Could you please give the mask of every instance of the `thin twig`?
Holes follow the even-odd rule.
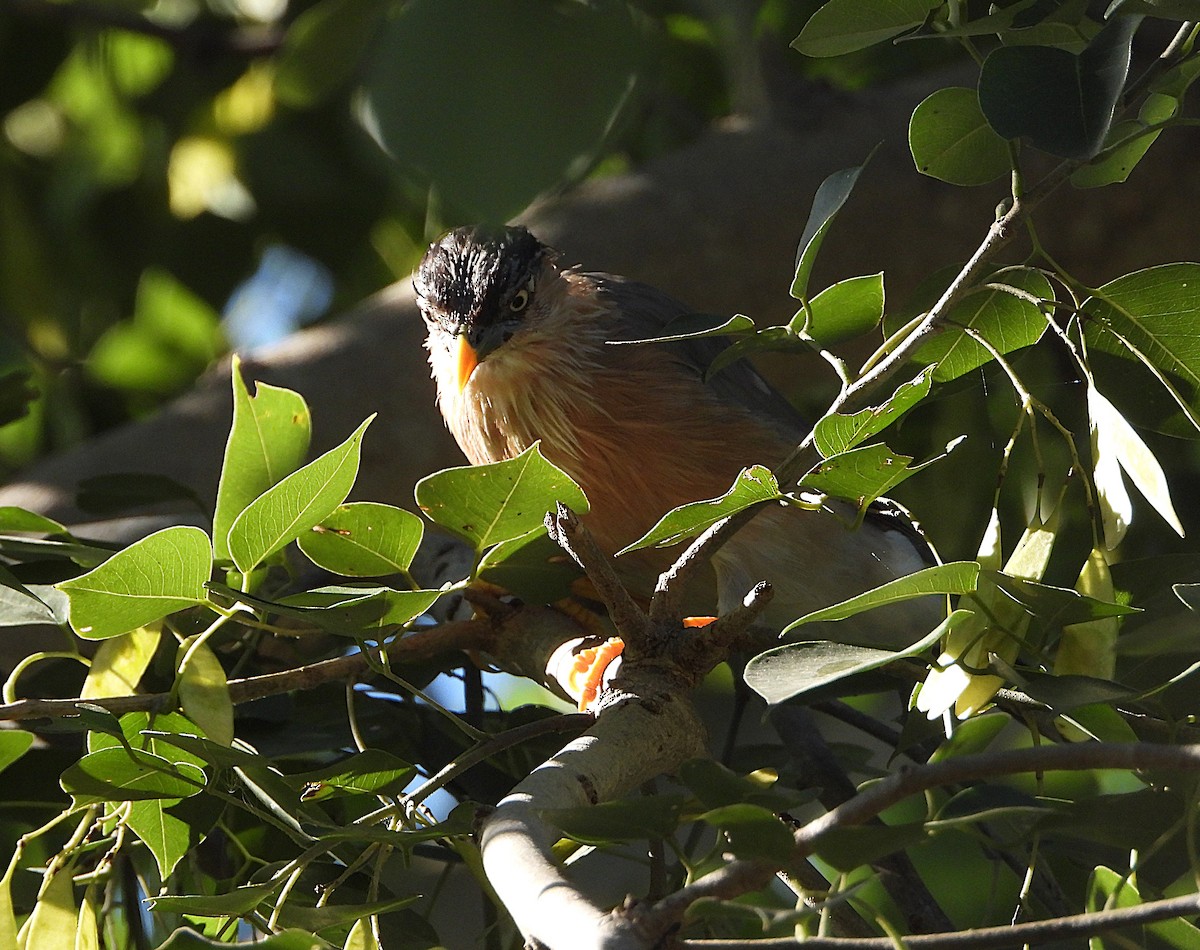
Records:
[[[1087,937],[1122,928],[1200,914],[1200,895],[1193,895],[1144,903],[1137,906],[1075,915],[1049,920],[947,933],[905,936],[902,946],[916,950],[991,950],[1062,941],[1072,937]],[[696,950],[790,950],[797,947],[806,950],[896,950],[897,942],[890,937],[866,938],[835,938],[813,937],[800,942],[789,938],[754,940],[677,940],[675,947]]]
[[[229,681],[230,698],[235,705],[295,690],[302,690],[360,675],[370,668],[366,655],[360,652],[273,673]],[[488,622],[471,620],[449,623],[404,637],[387,646],[388,657],[406,662],[419,662],[447,652],[484,648],[493,637],[493,628]],[[25,699],[0,706],[0,721],[10,721],[79,716],[81,702],[101,707],[117,715],[134,711],[149,711],[158,709],[171,701],[171,693],[165,692],[104,698],[77,699]]]

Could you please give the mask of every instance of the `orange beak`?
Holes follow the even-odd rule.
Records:
[[[457,383],[460,391],[464,388],[479,361],[476,351],[467,338],[465,332],[457,335],[457,351],[456,355]]]

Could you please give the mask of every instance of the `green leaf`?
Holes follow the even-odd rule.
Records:
[[[360,587],[341,585],[315,589],[288,596],[276,602],[218,585],[210,585],[210,589],[232,600],[247,604],[267,613],[292,617],[330,632],[360,639],[368,635],[374,637],[385,628],[401,626],[423,613],[441,596],[442,591],[424,590],[400,590],[379,586]]]
[[[1088,386],[1087,401],[1093,452],[1094,478],[1103,522],[1106,547],[1111,550],[1120,543],[1132,518],[1132,506],[1124,484],[1124,472],[1151,505],[1180,537],[1185,533],[1173,506],[1165,473],[1151,450],[1115,407],[1093,386]]]
[[[549,604],[568,596],[574,583],[582,576],[581,570],[545,532],[539,528],[522,537],[498,544],[484,554],[476,574],[480,580],[497,585],[528,603]]]
[[[910,381],[900,385],[889,399],[881,405],[862,410],[852,415],[834,414],[823,417],[816,424],[814,434],[815,443],[822,456],[827,459],[847,451],[884,429],[923,399],[930,391],[935,367],[929,365]]]
[[[163,738],[178,733],[194,734],[200,731],[194,723],[182,714],[175,712],[160,713],[132,712],[120,716],[117,733],[107,729],[90,731],[87,736],[87,752],[95,752],[103,749],[131,747],[148,752],[174,763],[181,762],[203,768],[208,760]]]
[[[52,623],[66,624],[67,597],[55,588],[37,585],[26,586],[20,583],[13,574],[0,564],[0,627]],[[61,610],[54,610],[47,601]]]
[[[1127,875],[1119,873],[1101,865],[1094,868],[1088,890],[1087,910],[1094,911],[1140,906],[1143,902],[1137,886]],[[1146,945],[1177,950],[1190,950],[1200,945],[1200,929],[1187,920],[1180,917],[1141,925],[1141,930],[1145,938],[1152,938]]]
[[[76,938],[78,905],[75,899],[71,867],[67,866],[56,871],[44,885],[32,912],[22,929],[24,941],[21,945],[25,950],[40,950],[44,948],[74,948]]]
[[[1075,170],[1070,177],[1071,184],[1078,188],[1100,187],[1126,181],[1133,170],[1161,134],[1162,129],[1146,130],[1143,121],[1127,120],[1118,123],[1112,127],[1105,141],[1105,150],[1089,163]],[[1106,150],[1120,142],[1124,142],[1110,152]],[[1169,101],[1178,105],[1178,100],[1170,99]]]
[[[234,710],[228,687],[227,676],[219,660],[206,643],[196,643],[197,637],[190,637],[178,645],[176,664],[185,662],[176,684],[179,701],[185,715],[202,729],[211,741],[227,746],[232,743],[234,736]]]
[[[1134,272],[1103,285],[1081,306],[1087,317],[1084,328],[1098,386],[1117,400],[1136,423],[1173,435],[1194,437],[1200,426],[1200,337],[1194,330],[1200,315],[1200,263],[1172,263]]]
[[[380,950],[379,944],[375,937],[369,916],[357,920],[352,927],[341,950]]]
[[[155,719],[154,726],[162,725],[164,729],[152,728],[143,728],[139,734],[152,743],[151,748],[161,756],[174,760],[175,756],[194,757],[197,762],[206,762],[223,769],[251,769],[260,767],[262,759],[257,755],[234,746],[230,747],[220,745],[198,734],[200,730],[193,726],[189,731],[173,722],[165,723],[160,719]]]
[[[799,243],[794,278],[790,292],[795,299],[807,298],[809,280],[818,252],[833,221],[847,200],[866,163],[835,172],[824,180],[817,190],[806,226]],[[855,5],[859,0],[851,0]]]
[[[275,92],[280,102],[290,107],[301,109],[314,106],[348,83],[359,67],[373,39],[378,33],[391,6],[390,0],[323,0],[302,12],[289,26],[275,64]]]
[[[909,128],[909,146],[917,170],[921,173],[952,184],[970,186],[989,183],[1010,172],[1011,162],[1007,141],[990,127],[980,108],[976,90],[962,87],[948,87],[936,91],[918,105],[911,118]]]
[[[337,574],[354,577],[373,577],[407,571],[422,539],[424,522],[412,513],[390,505],[368,502],[357,502],[341,506],[297,540],[301,551],[318,566]]]
[[[303,788],[302,801],[316,801],[338,794],[388,794],[402,790],[416,773],[416,768],[384,750],[367,749],[323,768],[305,773],[288,775],[287,781]]]
[[[788,863],[795,851],[795,843],[792,833],[776,814],[762,806],[746,803],[736,803],[713,809],[699,816],[701,820],[722,830],[726,837],[730,851],[739,859],[761,859],[780,864]]]
[[[0,555],[20,561],[40,561],[50,558],[70,559],[82,567],[93,567],[102,563],[114,554],[112,549],[95,544],[89,544],[76,541],[65,541],[0,535]]]
[[[214,515],[214,556],[219,561],[230,560],[227,539],[232,523],[250,503],[299,467],[307,456],[311,432],[310,412],[303,398],[290,390],[259,383],[254,396],[250,396],[241,373],[240,362],[235,355],[231,368],[233,395],[233,420],[225,450]]]
[[[746,334],[755,330],[755,323],[750,317],[739,314],[728,317],[699,313],[687,313],[672,319],[653,336],[630,339],[607,340],[608,345],[629,345],[641,343],[657,343]]]
[[[1011,576],[1003,572],[986,570],[981,572],[980,579],[993,584],[1013,600],[1047,624],[1058,626],[1072,624],[1099,618],[1121,616],[1140,612],[1139,608],[1095,599],[1071,589],[1058,587],[1023,578]]]
[[[933,594],[961,595],[973,592],[976,588],[980,573],[979,564],[973,561],[962,561],[933,566],[902,577],[839,603],[801,617],[784,630],[783,634],[804,624],[820,621],[840,620],[873,608]]]
[[[157,626],[137,628],[121,636],[107,640],[97,649],[80,693],[80,698],[87,699],[131,695],[135,693],[139,682],[154,655],[160,639],[160,631]]]
[[[327,904],[320,907],[306,907],[290,901],[284,904],[279,913],[279,922],[287,927],[299,927],[313,933],[339,927],[375,915],[393,912],[410,905],[420,899],[420,894],[382,899],[364,904]]]
[[[538,0],[515,0],[501,5],[488,0],[412,0],[378,30],[367,61],[359,113],[361,120],[382,147],[411,173],[419,168],[427,176],[432,192],[463,219],[497,222],[507,221],[541,193],[588,171],[635,98],[650,50],[647,22],[623,2],[547,4]],[[501,143],[519,143],[519,147],[497,147]]]
[[[777,789],[773,781],[764,781],[762,776],[757,773],[748,777],[737,774],[727,767],[711,759],[691,759],[679,766],[678,777],[696,796],[704,807],[711,809],[741,803],[748,803],[764,807],[776,812],[791,808],[808,798],[808,793],[801,794],[794,791]]]
[[[61,787],[72,796],[76,807],[100,803],[157,799],[179,799],[198,794],[205,787],[206,775],[201,769],[188,763],[175,763],[154,754],[137,749],[105,748],[88,754],[64,771],[60,780]]]
[[[541,814],[551,824],[568,837],[586,844],[602,845],[617,841],[663,838],[673,835],[681,819],[686,801],[685,796],[669,795],[656,795],[637,799],[606,802],[595,805],[564,809],[542,809]]]
[[[931,764],[961,755],[970,755],[986,751],[1006,726],[1010,725],[1012,721],[1008,715],[996,713],[976,716],[957,724],[951,736],[941,743],[929,760]]]
[[[0,732],[0,771],[2,771],[19,759],[31,747],[35,737],[33,733],[18,729],[5,729]]]
[[[920,26],[924,23],[929,10],[938,5],[937,0],[831,0],[822,5],[812,16],[791,45],[802,54],[813,57],[830,57],[861,50]]]
[[[690,503],[668,512],[641,538],[619,551],[618,555],[648,547],[668,547],[699,534],[718,521],[754,505],[782,498],[777,482],[770,470],[762,466],[753,466],[740,472],[731,488],[718,498]]]
[[[110,326],[96,342],[88,358],[87,368],[91,375],[114,388],[160,394],[172,393],[190,384],[219,353],[222,345],[218,316],[208,304],[164,270],[147,268],[139,280],[133,318]]]
[[[865,826],[834,827],[821,835],[816,849],[819,856],[837,870],[846,873],[869,864],[882,857],[915,846],[930,836],[923,823],[915,822],[897,825],[874,824]]]
[[[821,641],[787,644],[766,651],[751,659],[744,670],[745,682],[769,704],[775,705],[802,694],[880,667],[901,658],[917,655],[938,642],[954,619],[953,615],[927,635],[902,651],[892,651]]]
[[[1047,301],[1053,300],[1053,292],[1047,278],[1039,271],[1030,268],[1014,267],[996,272],[986,284],[975,288],[945,313],[946,329],[919,348],[913,359],[919,363],[936,363],[934,382],[947,382],[990,362],[992,357],[988,349],[957,327],[967,326],[986,340],[1002,355],[1032,345],[1038,341],[1047,328],[1047,319],[1033,299]],[[889,333],[899,328],[889,321]]]
[[[1035,147],[1064,158],[1088,159],[1103,147],[1129,68],[1130,46],[1140,20],[1132,17],[1113,19],[1080,54],[1048,46],[1010,45],[997,47],[986,57],[980,72],[979,103],[992,128],[1007,140],[1026,136]]]
[[[811,318],[803,311],[796,317],[804,319],[803,331],[823,346],[829,347],[871,331],[880,323],[884,310],[884,290],[883,273],[842,280],[818,293],[810,302]]]
[[[830,495],[855,501],[862,510],[903,481],[944,457],[956,448],[966,437],[962,436],[947,445],[945,453],[914,466],[910,464],[913,457],[895,454],[883,444],[874,444],[849,450],[823,460],[800,479],[800,486]]]
[[[179,862],[192,849],[200,844],[209,828],[200,829],[195,826],[195,819],[189,812],[190,805],[199,798],[173,802],[166,800],[135,801],[130,803],[126,822],[155,858],[162,879],[166,880]]]
[[[1057,714],[1096,704],[1112,704],[1128,701],[1138,696],[1138,691],[1114,682],[1087,676],[1067,675],[1063,676],[1046,674],[1027,670],[1023,676],[1022,691],[1035,700],[1044,704]]]
[[[6,533],[17,532],[26,532],[70,538],[70,533],[66,527],[58,522],[41,515],[16,506],[0,506],[0,532]]]
[[[811,350],[811,344],[800,338],[791,326],[769,326],[761,329],[751,335],[740,338],[719,352],[706,369],[706,379],[711,379],[724,369],[738,360],[757,352],[772,351],[780,352],[799,351],[803,352]]]
[[[272,881],[238,887],[223,894],[213,895],[191,895],[151,896],[146,899],[152,910],[159,912],[194,915],[204,917],[241,917],[252,911],[282,888],[286,878],[281,877]]]
[[[376,417],[372,414],[340,445],[284,478],[253,501],[237,516],[229,530],[228,541],[229,554],[240,571],[247,573],[291,542],[323,521],[345,500],[357,477],[362,439],[368,425]]]
[[[153,622],[181,609],[206,602],[204,586],[212,572],[212,553],[208,536],[198,527],[176,526],[161,530],[118,552],[89,573],[56,585],[70,599],[70,625],[84,639],[106,639]]]
[[[256,935],[252,946],[254,950],[329,950],[330,944],[311,933],[293,929],[278,932],[267,936]],[[191,928],[180,928],[174,932],[154,950],[229,950],[232,945],[224,940],[209,940]]]
[[[479,553],[496,544],[526,535],[544,523],[545,516],[561,502],[582,515],[588,510],[587,500],[579,486],[564,472],[541,455],[540,443],[536,443],[516,458],[496,463],[447,469],[422,478],[415,487],[416,503],[434,522],[467,539]]]

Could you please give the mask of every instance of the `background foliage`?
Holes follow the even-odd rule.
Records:
[[[733,720],[723,764],[690,762],[651,796],[554,818],[601,887],[647,892],[642,853],[652,839],[648,894],[656,898],[737,856],[787,864],[796,842],[776,815],[815,816],[816,770],[788,717],[810,705],[841,724],[829,758],[858,782],[882,775],[895,757],[933,763],[1038,744],[1096,744],[1095,766],[943,787],[887,811],[887,825],[836,828],[819,838],[816,903],[776,886],[739,901],[693,907],[684,936],[773,937],[843,925],[846,908],[872,934],[1057,917],[1195,893],[1193,777],[1103,764],[1104,743],[1193,741],[1197,561],[1179,536],[1197,524],[1193,478],[1200,378],[1196,249],[1089,287],[1041,246],[1035,209],[1054,188],[1085,205],[1096,188],[1120,185],[1157,141],[1193,124],[1197,5],[1186,0],[977,4],[920,0],[743,6],[460,0],[83,4],[12,0],[0,20],[0,317],[3,322],[0,455],[10,469],[159,406],[231,345],[246,351],[408,274],[429,237],[462,220],[507,220],[541,194],[630,167],[685,143],[729,110],[749,110],[790,72],[851,91],[957,59],[978,63],[977,85],[945,85],[916,105],[908,136],[916,173],[996,193],[998,222],[979,220],[979,266],[948,260],[906,301],[887,298],[885,275],[838,275],[828,288],[813,283],[815,259],[869,165],[834,172],[814,197],[792,281],[797,317],[782,328],[733,323],[682,330],[730,337],[730,354],[821,350],[844,378],[838,411],[819,420],[813,449],[782,471],[748,470],[719,513],[781,497],[793,483],[858,500],[896,493],[924,519],[947,565],[838,611],[937,590],[957,598],[945,626],[903,655],[817,644],[779,646],[749,661],[745,681],[775,709],[763,729],[744,710],[763,708],[719,667],[701,698],[714,720]],[[211,530],[173,526],[115,552],[29,511],[0,510],[4,625],[58,624],[64,648],[32,656],[6,682],[7,717],[29,721],[0,733],[6,804],[0,820],[13,857],[0,889],[0,946],[190,947],[264,937],[263,947],[418,947],[468,939],[441,929],[464,889],[482,909],[467,928],[495,947],[515,940],[484,884],[471,832],[475,803],[492,803],[582,724],[547,707],[485,697],[473,665],[418,642],[467,579],[425,590],[409,573],[425,522],[389,504],[347,503],[370,420],[310,461],[311,416],[301,394],[233,378],[233,424],[215,500],[150,477],[82,485],[91,510],[117,509],[132,498],[186,498],[211,515]],[[493,472],[446,470],[421,482],[415,500],[435,526],[467,534],[472,572],[538,602],[562,593],[563,567],[547,570],[542,514],[558,501],[586,505],[565,476],[534,452]],[[1177,915],[1103,945],[1196,947],[1197,930]],[[712,513],[679,511],[647,543],[693,537]],[[278,687],[252,677],[307,660],[328,664]],[[922,685],[908,714],[888,704],[897,682]],[[466,692],[446,694],[436,674],[462,666]],[[470,647],[480,624],[437,627]],[[915,866],[913,890],[895,892],[885,882]]]

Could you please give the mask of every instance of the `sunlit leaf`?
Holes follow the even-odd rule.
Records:
[[[19,759],[32,745],[35,737],[33,733],[18,729],[6,729],[0,732],[0,772]]]
[[[300,466],[308,453],[311,430],[310,412],[303,397],[289,390],[258,382],[254,396],[249,394],[241,373],[240,362],[235,355],[232,361],[233,419],[225,450],[214,515],[214,557],[221,562],[229,559],[228,534],[233,522],[249,504]]]
[[[1116,643],[1121,621],[1116,617],[1100,617],[1064,626],[1055,657],[1055,673],[1061,675],[1082,675],[1111,680],[1115,673],[1115,657]],[[1075,589],[1081,594],[1102,601],[1114,601],[1116,593],[1104,551],[1098,547],[1091,551],[1082,568]]]
[[[70,866],[57,870],[49,880],[45,882],[30,916],[22,930],[25,950],[40,948],[74,948],[77,926],[77,905],[74,893]]]
[[[988,349],[958,327],[969,327],[1002,355],[1036,343],[1047,328],[1046,318],[1035,300],[1053,300],[1053,292],[1048,280],[1041,272],[1028,268],[1015,267],[996,272],[985,285],[975,289],[945,313],[946,329],[920,347],[914,356],[917,363],[938,363],[933,376],[936,382],[947,382],[991,361],[992,355]],[[888,322],[888,333],[898,329],[893,320]],[[942,287],[932,293],[935,301]]]
[[[107,640],[97,649],[79,695],[84,699],[130,695],[135,693],[141,678],[154,654],[160,639],[160,630],[157,625],[139,627],[121,636]]]
[[[303,786],[302,800],[311,801],[323,799],[339,793],[344,794],[364,793],[383,794],[401,791],[417,772],[412,765],[383,750],[367,749],[318,770],[286,776],[289,782]]]
[[[932,386],[932,376],[934,367],[930,366],[921,371],[914,379],[899,386],[890,398],[880,405],[850,415],[834,414],[823,417],[815,426],[814,437],[818,449],[823,457],[828,458],[847,451],[881,431],[927,396]]]
[[[371,925],[371,917],[364,917],[357,920],[352,927],[343,946],[343,950],[379,950],[379,945]]]
[[[211,740],[222,745],[230,745],[234,737],[234,711],[228,687],[227,676],[219,660],[206,643],[197,643],[194,637],[182,641],[177,652],[177,663],[184,663],[177,681],[177,690],[181,707],[186,716],[198,725]]]
[[[802,319],[804,331],[821,345],[828,347],[859,336],[874,329],[882,319],[884,308],[884,275],[880,273],[840,280],[815,296],[810,300],[811,320],[803,310],[796,319]]]
[[[207,778],[202,770],[187,763],[175,763],[148,752],[118,748],[106,748],[88,754],[63,772],[60,783],[65,791],[72,796],[77,807],[96,803],[160,799],[178,799],[198,794],[204,787]]]
[[[324,520],[345,500],[357,477],[362,439],[368,425],[376,417],[372,414],[341,444],[275,484],[247,506],[234,520],[228,535],[229,556],[244,574]]]
[[[1084,327],[1094,372],[1101,389],[1115,399],[1135,422],[1174,435],[1195,438],[1200,426],[1200,337],[1194,330],[1200,315],[1200,263],[1173,263],[1136,271],[1103,285],[1082,306],[1087,317]]]
[[[337,574],[354,577],[372,577],[407,571],[423,536],[423,523],[416,515],[390,505],[368,502],[344,504],[297,540],[301,551],[320,567]]]
[[[1103,519],[1106,546],[1110,551],[1120,543],[1132,518],[1132,506],[1124,485],[1123,472],[1164,520],[1182,537],[1184,530],[1174,509],[1164,471],[1151,450],[1115,407],[1093,386],[1089,386],[1087,396],[1088,411],[1092,437],[1095,482]]]
[[[690,503],[668,512],[644,536],[620,551],[618,555],[648,547],[667,547],[699,534],[718,521],[754,505],[782,498],[777,482],[769,469],[762,466],[753,466],[741,472],[730,489],[718,498]]]
[[[480,552],[493,545],[526,535],[543,523],[546,515],[561,502],[580,514],[587,512],[587,501],[581,489],[570,477],[541,454],[538,443],[513,459],[491,464],[447,469],[427,476],[417,483],[415,491],[417,504],[434,522],[467,539]]]
[[[948,87],[937,90],[918,105],[911,118],[909,128],[909,146],[917,170],[923,174],[954,184],[967,186],[985,184],[1011,172],[1011,161],[1007,141],[990,127],[980,108],[976,90],[962,87]]]
[[[1143,901],[1137,885],[1127,874],[1122,874],[1101,865],[1094,868],[1088,890],[1087,905],[1089,911],[1105,910],[1140,906]],[[1152,946],[1182,950],[1188,950],[1200,945],[1200,928],[1182,917],[1143,924],[1141,929],[1145,935],[1153,938]]]
[[[815,611],[800,618],[786,628],[783,635],[804,624],[821,621],[841,620],[873,608],[935,594],[960,595],[975,591],[980,571],[978,563],[970,560],[933,566],[905,576],[831,606]]]
[[[84,639],[106,639],[153,622],[171,613],[205,601],[204,585],[212,571],[212,553],[208,537],[200,528],[176,526],[161,530],[120,551],[89,573],[57,585],[70,598],[70,622],[73,629]]]

